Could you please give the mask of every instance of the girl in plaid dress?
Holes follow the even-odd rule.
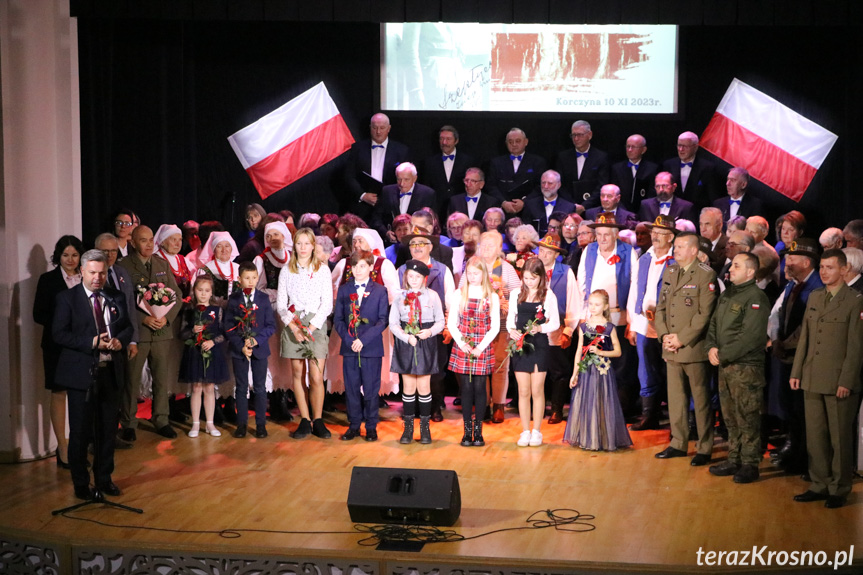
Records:
[[[491,285],[487,265],[478,257],[472,257],[468,262],[464,274],[465,280],[461,288],[450,295],[447,326],[454,343],[448,369],[457,375],[461,389],[464,435],[461,442],[462,446],[483,446],[482,425],[487,404],[486,391],[486,379],[494,370],[494,356],[491,344],[500,329],[500,300]],[[470,419],[475,408],[475,420]]]

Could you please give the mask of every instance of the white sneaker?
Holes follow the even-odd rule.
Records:
[[[517,442],[517,446],[524,447],[530,445],[531,435],[531,431],[526,430],[521,433]]]
[[[529,443],[530,446],[540,446],[542,443],[542,437],[543,439],[542,433],[538,430],[533,430],[530,432]]]
[[[205,432],[213,437],[219,437],[222,435],[220,431],[216,428],[215,427],[211,428],[206,428]]]

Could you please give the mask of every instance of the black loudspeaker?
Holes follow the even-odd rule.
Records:
[[[456,472],[451,470],[435,470],[391,468],[353,467],[347,502],[351,520],[358,523],[398,523],[452,526],[459,517],[461,508],[460,489]]]

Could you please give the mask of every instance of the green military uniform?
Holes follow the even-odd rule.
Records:
[[[717,292],[716,275],[709,265],[695,261],[685,270],[678,264],[668,266],[663,274],[662,285],[656,309],[655,322],[658,339],[662,341],[665,335],[677,334],[682,346],[677,352],[662,351],[667,367],[669,417],[671,428],[671,448],[687,452],[689,434],[688,419],[689,395],[693,398],[699,440],[696,445],[697,453],[710,456],[713,447],[714,419],[710,402],[709,379],[709,366],[705,341],[708,325],[716,303]]]
[[[137,297],[137,289],[153,283],[163,283],[177,294],[177,301],[165,317],[169,323],[158,334],[142,323],[148,314],[138,307],[137,320],[140,325],[139,329],[138,354],[128,362],[128,371],[127,383],[121,394],[121,424],[124,429],[135,429],[137,425],[137,400],[144,364],[148,359],[153,381],[152,422],[157,430],[169,424],[168,416],[169,408],[168,399],[171,376],[176,381],[177,373],[171,373],[171,367],[174,363],[171,359],[171,346],[174,335],[173,324],[182,306],[182,296],[168,262],[160,258],[151,256],[148,265],[135,253],[118,262],[130,273]]]
[[[804,400],[809,471],[812,483],[810,490],[818,494],[844,497],[850,492],[854,466],[853,457],[853,444],[855,440],[853,424],[859,403],[861,366],[863,368],[863,296],[842,283],[829,302],[826,288],[813,291],[809,299],[790,377],[801,379],[801,387],[804,391]],[[842,399],[835,397],[839,386],[850,389],[852,394]]]
[[[707,349],[717,348],[720,362],[719,371],[719,390],[720,400],[729,436],[728,462],[737,464],[758,466],[762,458],[760,431],[761,413],[765,383],[764,366],[764,352],[767,340],[767,326],[770,310],[769,300],[753,279],[739,285],[730,285],[720,296],[709,326],[706,343]]]

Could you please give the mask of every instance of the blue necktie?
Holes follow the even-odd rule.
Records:
[[[412,194],[412,192],[408,192],[404,193],[400,193],[399,196],[400,199],[406,196],[411,196]]]
[[[682,168],[687,166],[691,168],[693,164],[692,162],[681,162],[680,167]]]
[[[555,206],[556,200],[552,201],[544,201],[544,205],[545,207],[552,206],[553,208],[554,204]]]
[[[583,157],[587,158],[588,154],[588,152],[576,152],[577,159],[579,157]]]
[[[633,168],[633,167],[637,169],[639,165],[639,164],[634,163],[630,161],[628,162],[628,166],[629,168]]]
[[[510,155],[510,159],[514,161],[515,160],[521,161],[522,159],[522,155],[514,156],[516,155]]]
[[[384,148],[384,146],[379,144],[373,144],[372,147],[372,149],[379,148]]]
[[[669,208],[670,210],[671,202],[660,202],[660,208]]]
[[[449,160],[454,161],[454,154],[450,154],[452,155],[443,155],[442,158],[443,161]]]
[[[466,200],[469,202],[478,202],[478,197],[466,197]]]

